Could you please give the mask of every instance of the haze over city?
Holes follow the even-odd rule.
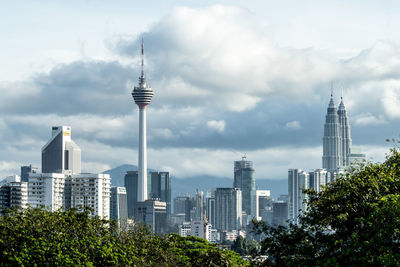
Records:
[[[118,1],[118,5],[105,1],[71,1],[60,3],[48,1],[21,1],[4,3],[0,9],[2,40],[0,47],[3,53],[0,69],[0,174],[4,176],[19,172],[19,166],[30,163],[40,167],[40,149],[50,137],[50,128],[54,125],[71,125],[75,142],[82,148],[82,172],[101,172],[122,164],[137,164],[138,111],[130,95],[140,73],[140,44],[142,36],[145,41],[145,68],[147,79],[155,94],[148,112],[147,124],[148,168],[169,171],[173,177],[182,178],[198,175],[232,177],[233,162],[245,154],[254,163],[257,179],[287,179],[288,168],[321,168],[323,126],[333,80],[335,103],[343,96],[350,119],[353,143],[374,160],[382,161],[390,145],[384,139],[398,137],[397,123],[400,117],[400,38],[396,33],[400,25],[399,6],[393,1],[382,6],[372,1],[351,1],[345,5],[333,1],[321,3],[314,1],[245,1],[154,1],[146,3],[137,1]]]

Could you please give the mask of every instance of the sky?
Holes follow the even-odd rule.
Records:
[[[323,126],[332,84],[335,104],[342,96],[350,118],[353,146],[360,147],[371,161],[382,161],[393,144],[386,142],[387,138],[399,139],[400,102],[400,22],[398,1],[295,1],[238,0],[202,1],[187,0],[165,1],[160,0],[144,1],[76,1],[21,0],[3,2],[0,11],[1,56],[0,67],[0,177],[18,173],[21,165],[41,165],[41,148],[51,136],[51,126],[68,125],[72,127],[72,139],[82,148],[82,167],[84,172],[100,172],[124,164],[137,164],[138,129],[138,111],[130,94],[140,74],[140,42],[143,37],[145,44],[145,71],[147,80],[156,94],[147,110],[148,168],[172,172],[172,176],[180,179],[200,175],[233,177],[233,163],[244,155],[254,163],[257,179],[287,179],[287,168],[313,169],[321,167]]]

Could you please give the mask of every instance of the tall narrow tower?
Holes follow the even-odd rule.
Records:
[[[334,103],[333,98],[333,93],[331,93],[331,97],[329,105],[327,110],[326,119],[324,127],[323,146],[323,157],[322,159],[323,163],[323,167],[330,172],[336,171],[337,167],[342,166],[342,157],[341,153],[342,149],[341,134],[341,128],[339,122],[337,110]]]
[[[238,188],[242,190],[242,210],[246,212],[249,216],[251,213],[251,196],[252,192],[256,190],[255,181],[255,171],[253,168],[253,161],[247,161],[246,156],[243,156],[241,161],[234,161],[234,188]]]
[[[343,97],[341,97],[341,101],[339,105],[338,111],[338,115],[339,123],[341,127],[341,136],[342,140],[341,144],[342,166],[349,166],[349,158],[350,150],[352,145],[352,141],[350,131],[350,126],[346,110],[343,101]]]
[[[150,104],[152,97],[154,94],[152,89],[146,83],[146,79],[144,73],[144,44],[142,38],[141,51],[142,58],[141,65],[141,75],[139,78],[139,84],[135,86],[133,92],[132,90],[132,95],[136,104],[138,105],[139,109],[139,138],[138,161],[138,195],[137,201],[145,201],[147,198],[147,154],[146,131],[146,108],[148,104]]]

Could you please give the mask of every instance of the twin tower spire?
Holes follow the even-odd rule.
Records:
[[[324,127],[323,148],[322,167],[328,171],[333,172],[339,169],[339,168],[349,166],[349,157],[352,144],[350,129],[350,126],[346,110],[343,101],[343,97],[341,97],[341,101],[337,110],[333,98],[333,93],[331,93],[331,98],[327,110],[326,119]]]

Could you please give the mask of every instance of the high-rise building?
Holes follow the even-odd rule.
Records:
[[[229,231],[238,230],[242,229],[242,191],[238,188],[217,188],[215,192],[216,221],[216,224],[214,228],[218,229],[220,231],[226,230]]]
[[[167,222],[166,207],[166,203],[153,199],[147,199],[149,200],[138,202],[137,204],[135,218],[135,222],[142,223],[147,226],[150,226],[151,230],[156,233],[159,234],[165,233]]]
[[[151,172],[147,173],[147,177],[146,182],[148,187],[146,199],[156,198],[163,202],[166,202],[167,208],[167,216],[170,217],[171,207],[171,183],[170,179],[169,172]],[[127,193],[128,213],[128,217],[134,217],[137,201],[138,203],[138,185],[138,171],[128,171],[124,178],[124,183]]]
[[[253,163],[246,160],[246,156],[244,156],[241,161],[234,161],[234,188],[239,188],[242,192],[242,210],[246,212],[247,215],[251,214],[251,192],[256,189],[255,184],[255,172],[253,168]]]
[[[110,219],[115,220],[117,220],[120,226],[124,226],[128,217],[127,198],[126,188],[124,187],[120,187],[114,186],[112,187],[111,188],[110,209]]]
[[[326,116],[324,128],[323,147],[322,167],[329,172],[334,172],[341,168],[349,166],[350,162],[349,156],[351,152],[352,141],[349,121],[342,97],[338,109],[336,109],[333,99],[333,95],[331,92],[331,97]]]
[[[28,189],[27,182],[21,182],[19,175],[13,175],[15,176],[8,177],[0,182],[0,216],[6,210],[4,209],[16,207],[26,208],[28,203]]]
[[[150,104],[152,97],[154,94],[152,88],[147,85],[146,80],[144,73],[144,45],[142,39],[141,55],[142,53],[141,71],[141,75],[139,78],[139,84],[135,86],[132,92],[132,96],[135,102],[139,108],[139,138],[138,161],[138,186],[137,201],[144,201],[148,198],[147,187],[147,154],[146,131],[146,108],[148,104]]]
[[[31,207],[44,207],[48,208],[52,211],[56,211],[65,207],[65,183],[66,181],[65,174],[61,173],[29,173],[28,192],[28,202]]]
[[[151,172],[150,175],[151,179],[149,184],[150,192],[148,193],[148,197],[151,198],[156,198],[160,199],[160,201],[165,202],[166,202],[167,218],[169,218],[171,214],[171,182],[169,172]]]
[[[323,186],[325,186],[330,182],[331,182],[332,173],[331,173],[324,169],[316,169],[314,170],[309,172],[309,187],[317,192],[319,192],[322,190]]]
[[[109,219],[110,213],[110,188],[111,180],[109,174],[91,174],[86,173],[82,174],[65,175],[65,208],[75,208],[79,209],[90,208],[90,216],[98,216],[103,219]]]
[[[349,166],[349,154],[351,153],[352,139],[351,140],[350,126],[347,114],[343,101],[343,97],[341,97],[341,101],[339,105],[338,112],[338,117],[341,130],[341,149],[342,161],[341,165],[344,166]]]
[[[253,190],[251,193],[251,208],[250,219],[254,219],[258,220],[258,221],[262,219],[260,213],[260,207],[262,208],[266,205],[262,205],[265,203],[262,203],[261,204],[260,206],[260,201],[261,198],[261,202],[263,202],[265,196],[266,197],[273,199],[270,196],[270,190]]]
[[[52,211],[63,209],[75,208],[79,209],[90,208],[90,216],[98,216],[103,219],[109,219],[110,209],[110,178],[109,174],[75,174],[53,173],[29,173],[28,192],[28,202],[31,207],[43,207],[48,208]]]
[[[193,221],[203,221],[204,217],[202,216],[205,214],[204,209],[204,194],[202,191],[198,191],[197,189],[195,197],[193,199],[193,203],[190,215],[190,219]]]
[[[261,219],[262,220],[269,224],[272,224],[272,218],[273,212],[272,214],[273,202],[273,198],[270,196],[263,194],[265,195],[259,195],[258,200],[258,212]]]
[[[192,202],[190,197],[188,196],[178,196],[174,198],[174,214],[176,215],[181,214],[185,214],[185,220],[186,222],[190,221],[190,212],[192,208]]]
[[[272,203],[274,204],[273,205],[272,211],[273,209],[272,224],[275,225],[287,226],[288,214],[288,203],[286,202],[280,201]]]
[[[341,124],[340,126],[337,110],[333,100],[333,94],[331,94],[331,99],[327,111],[325,123],[324,127],[323,146],[323,155],[322,160],[323,162],[322,167],[331,172],[336,171],[337,167],[342,166],[343,160],[342,155],[342,151]]]
[[[38,173],[39,171],[37,167],[33,167],[31,164],[27,166],[21,166],[21,181],[24,182],[28,182],[29,174],[32,173]]]
[[[129,219],[134,217],[136,208],[138,192],[138,172],[136,171],[127,171],[127,172],[124,178],[124,185],[126,189],[127,193],[127,199],[128,215]]]
[[[216,216],[215,197],[215,190],[211,190],[207,192],[206,199],[206,215],[208,222],[213,226],[211,227],[215,227]]]
[[[289,219],[295,224],[299,223],[298,216],[302,214],[306,209],[306,203],[304,202],[307,198],[307,195],[303,193],[303,189],[309,189],[309,174],[301,169],[288,169],[288,179],[289,211]]]
[[[42,173],[81,173],[81,151],[79,147],[72,141],[71,136],[71,126],[53,126],[52,129],[52,136],[50,140],[43,146],[42,151]]]

